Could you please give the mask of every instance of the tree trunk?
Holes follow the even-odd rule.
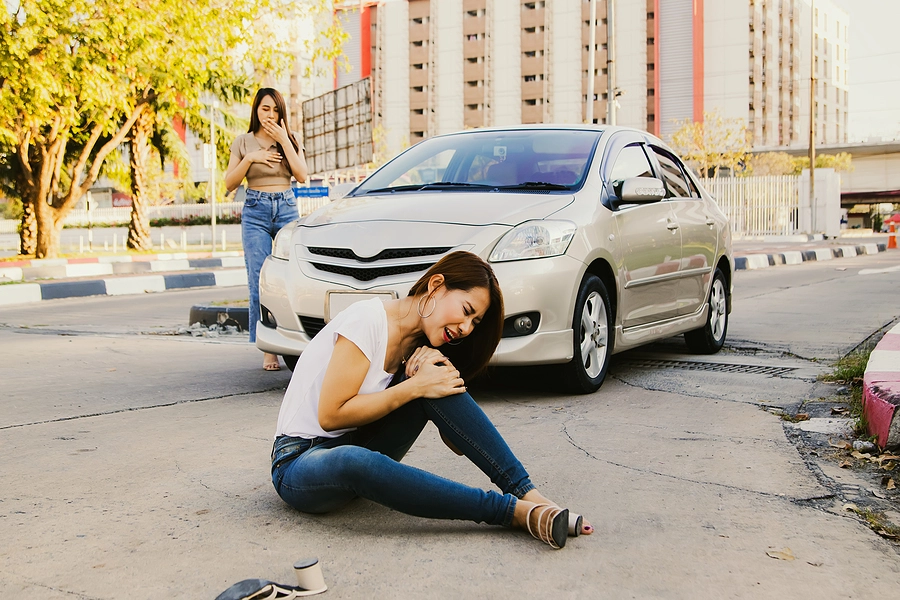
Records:
[[[21,220],[21,224],[19,254],[24,255],[35,255],[37,247],[37,222],[33,203],[26,200],[23,203],[23,214]]]
[[[44,198],[39,198],[31,203],[35,208],[37,227],[36,247],[35,256],[38,258],[53,258],[57,257],[59,251],[60,233],[63,223],[63,218],[57,219],[57,215],[58,211],[48,204]]]
[[[152,131],[154,118],[151,110],[145,110],[135,122],[131,132],[130,147],[130,158],[132,209],[127,243],[128,247],[137,250],[148,250],[152,248],[149,223],[146,212],[149,196],[148,166],[150,158],[150,145],[149,141]]]

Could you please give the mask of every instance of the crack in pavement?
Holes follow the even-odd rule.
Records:
[[[27,584],[46,589],[52,591],[74,596],[83,600],[105,600],[100,597],[86,595],[81,593],[63,589],[44,584],[26,579],[20,581],[23,581]]]
[[[145,406],[132,407],[100,412],[57,418],[34,422],[0,426],[0,431],[10,429],[39,425],[77,420],[94,417],[147,410],[152,409],[169,407],[184,404],[196,403],[227,398],[234,398],[275,391],[283,391],[284,387],[283,384],[275,387],[259,390],[226,394],[215,396],[176,401]]]
[[[678,481],[701,485],[709,485],[718,487],[733,491],[744,492],[767,498],[773,498],[785,500],[792,502],[807,501],[818,497],[818,496],[807,498],[790,498],[784,494],[780,494],[749,489],[731,485],[708,481],[704,481],[696,480],[656,471],[649,469],[636,467],[616,462],[596,456],[578,444],[575,440],[569,433],[567,428],[564,424],[563,431],[570,444],[585,454],[588,458],[624,469],[641,473],[654,475],[667,478]]]

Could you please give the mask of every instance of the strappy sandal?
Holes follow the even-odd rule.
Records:
[[[549,504],[538,504],[531,507],[528,511],[525,519],[528,532],[535,538],[546,543],[555,549],[560,549],[565,546],[570,528],[569,510]],[[537,508],[541,510],[537,515],[537,525],[536,530],[532,530],[531,519],[532,514]]]
[[[217,596],[216,600],[286,600],[323,593],[327,588],[309,590],[301,587],[288,586],[261,579],[247,579],[233,585]]]

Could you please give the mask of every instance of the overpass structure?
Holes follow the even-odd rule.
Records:
[[[900,203],[900,141],[893,140],[885,142],[871,142],[816,146],[816,155],[848,153],[852,156],[852,171],[840,173],[841,181],[841,206],[848,209],[860,204]],[[755,154],[765,152],[785,152],[794,156],[807,156],[808,148],[767,148],[754,150]]]

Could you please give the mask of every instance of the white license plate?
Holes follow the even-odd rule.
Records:
[[[325,319],[326,323],[333,319],[339,313],[354,303],[375,298],[379,298],[383,300],[388,300],[397,298],[396,292],[358,292],[336,291],[326,292],[325,307]]]

